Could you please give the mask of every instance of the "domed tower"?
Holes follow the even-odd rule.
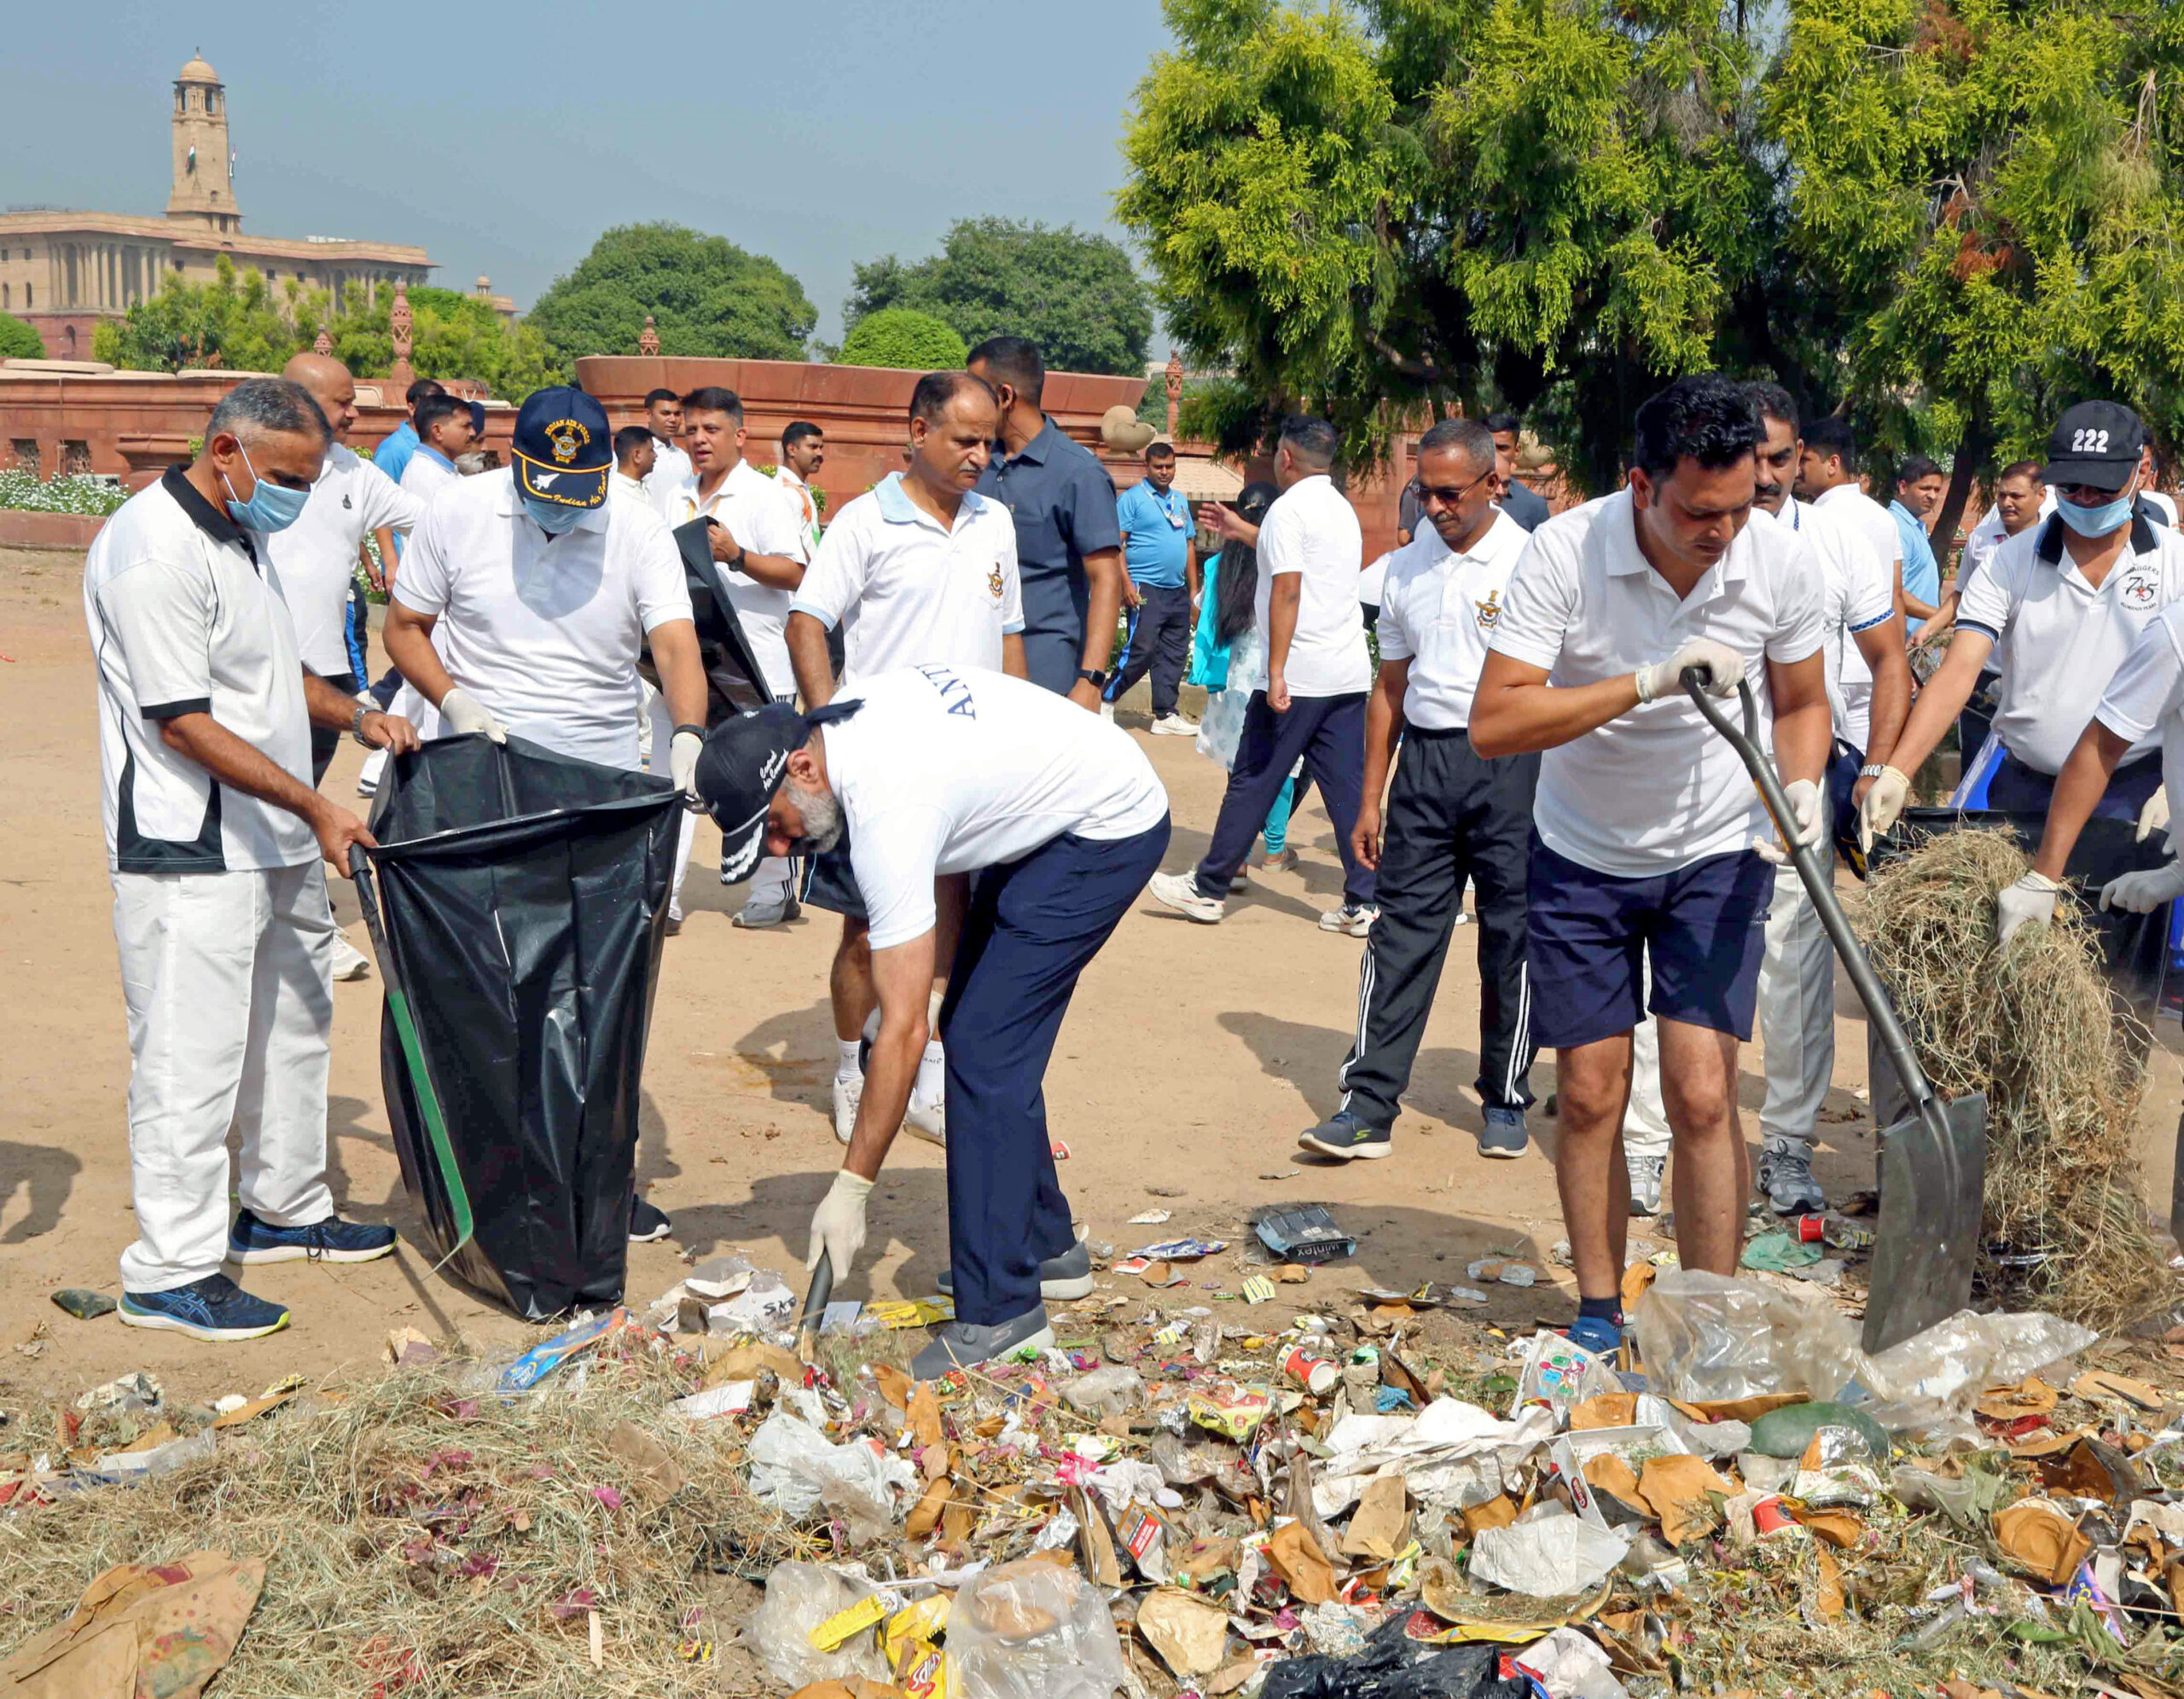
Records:
[[[216,72],[201,56],[193,56],[175,78],[172,118],[172,188],[166,211],[169,218],[204,224],[214,230],[234,233],[241,228],[232,187],[228,123],[224,88]]]

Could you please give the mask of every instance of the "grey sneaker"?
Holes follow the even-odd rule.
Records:
[[[767,900],[753,897],[732,918],[732,925],[746,929],[766,929],[781,925],[800,915],[800,905],[784,891],[777,899]]]
[[[1523,1109],[1490,1105],[1485,1107],[1484,1128],[1478,1136],[1478,1147],[1481,1156],[1499,1159],[1514,1159],[1522,1156],[1528,1147],[1528,1136]]]
[[[1391,1128],[1372,1127],[1350,1110],[1339,1110],[1327,1121],[1298,1135],[1300,1147],[1341,1162],[1385,1157],[1392,1153]]]
[[[1757,1178],[1758,1187],[1775,1215],[1792,1216],[1822,1211],[1827,1207],[1825,1195],[1812,1173],[1809,1150],[1779,1135],[1765,1139]]]
[[[1626,1165],[1629,1183],[1631,1215],[1650,1217],[1659,1215],[1667,1160],[1665,1157],[1640,1155],[1626,1151]]]
[[[1040,1263],[1041,1298],[1060,1302],[1075,1300],[1087,1296],[1095,1290],[1090,1255],[1087,1243],[1080,1238],[1067,1250]],[[953,1296],[952,1270],[944,1270],[935,1284],[943,1295]]]
[[[1051,1348],[1055,1341],[1043,1303],[1001,1324],[980,1326],[952,1321],[934,1329],[932,1342],[915,1357],[909,1368],[914,1381],[937,1382],[951,1373],[1002,1358],[1031,1354]]]

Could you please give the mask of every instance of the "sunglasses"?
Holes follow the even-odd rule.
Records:
[[[1490,467],[1478,477],[1460,486],[1451,487],[1420,484],[1419,492],[1421,503],[1429,500],[1438,500],[1446,505],[1453,505],[1479,484],[1493,475],[1494,468]]]

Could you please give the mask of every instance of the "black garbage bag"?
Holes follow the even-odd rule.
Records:
[[[623,1293],[645,1039],[665,928],[681,802],[665,780],[569,758],[513,736],[501,746],[476,734],[434,740],[389,763],[371,818],[387,1004],[381,1042],[384,1091],[405,1186],[425,1211],[437,1255],[462,1279],[531,1319],[617,1302]],[[399,1029],[405,1012],[430,1093],[421,1091]]]
[[[1405,1631],[1412,1612],[1398,1610],[1370,1635],[1362,1650],[1347,1659],[1314,1655],[1274,1663],[1269,1669],[1260,1699],[1531,1699],[1531,1685],[1525,1676],[1503,1673],[1501,1647],[1477,1642],[1442,1648],[1409,1639]]]
[[[709,728],[730,714],[762,705],[793,687],[793,680],[768,680],[748,642],[711,552],[710,535],[717,522],[703,516],[676,528],[672,533],[682,565],[708,691],[706,724]],[[640,672],[655,688],[661,685],[648,638],[639,660]]]

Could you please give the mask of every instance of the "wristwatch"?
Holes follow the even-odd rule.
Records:
[[[375,710],[360,703],[356,710],[351,726],[351,734],[359,745],[368,749],[375,749],[378,746],[369,742],[364,735],[364,722],[368,715]]]
[[[1877,779],[1882,776],[1889,770],[1883,763],[1869,763],[1860,768],[1859,777]]]
[[[1110,673],[1103,670],[1099,670],[1080,668],[1077,674],[1079,679],[1092,683],[1096,688],[1103,691],[1110,677]]]

